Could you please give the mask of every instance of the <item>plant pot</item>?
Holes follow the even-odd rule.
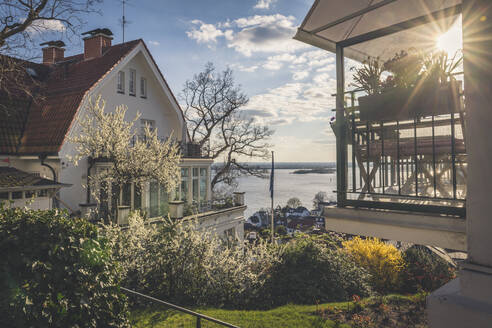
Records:
[[[395,88],[380,94],[364,96],[358,98],[359,104],[360,119],[363,121],[384,121],[407,120],[426,116],[447,114],[457,112],[459,108],[459,98],[460,84],[456,81],[443,85],[437,85],[434,83],[424,83],[418,88]]]

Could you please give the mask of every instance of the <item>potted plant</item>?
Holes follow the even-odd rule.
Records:
[[[432,52],[426,55],[415,52],[408,53],[403,51],[383,64],[376,65],[374,61],[379,59],[365,61],[363,67],[356,70],[354,77],[355,85],[366,91],[367,95],[358,98],[359,104],[360,120],[367,121],[403,120],[419,117],[449,113],[457,111],[460,85],[449,75],[461,64],[461,58],[456,59],[456,54],[450,61],[444,52]],[[384,70],[391,74],[382,82],[381,77]],[[381,71],[374,69],[376,67],[382,67]]]

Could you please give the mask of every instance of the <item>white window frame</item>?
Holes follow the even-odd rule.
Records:
[[[145,119],[140,119],[140,123],[141,133],[142,136],[145,136],[145,126],[149,126],[149,128],[151,131],[155,131],[156,127],[156,122],[155,120]]]
[[[124,71],[120,71],[118,72],[117,85],[117,92],[120,93],[124,94],[125,92],[125,73]]]
[[[147,98],[147,81],[145,77],[141,77],[140,80],[140,97],[143,98]]]
[[[129,86],[129,95],[134,96],[136,96],[136,70],[134,69],[130,69]]]

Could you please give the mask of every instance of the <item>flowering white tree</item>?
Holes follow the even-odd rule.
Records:
[[[99,96],[94,99],[90,99],[86,116],[79,120],[80,130],[79,134],[69,139],[75,145],[76,153],[71,159],[75,165],[83,158],[105,161],[108,169],[102,170],[97,170],[90,175],[87,186],[96,200],[100,201],[100,194],[101,188],[106,195],[110,186],[116,186],[117,190],[111,192],[119,192],[124,184],[133,183],[140,185],[147,182],[154,181],[166,186],[168,193],[175,189],[179,181],[179,167],[180,155],[178,143],[171,136],[163,141],[158,138],[157,129],[153,130],[146,126],[141,136],[137,136],[137,130],[134,126],[140,115],[129,121],[125,120],[127,107],[123,105],[117,106],[114,112],[105,113],[105,101]]]

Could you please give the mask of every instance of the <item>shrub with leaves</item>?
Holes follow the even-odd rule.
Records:
[[[281,261],[276,264],[267,290],[274,306],[288,303],[313,304],[317,302],[325,302],[349,300],[352,295],[366,296],[370,294],[370,277],[366,270],[360,267],[342,251],[332,249],[307,236],[303,236],[296,239],[287,245],[281,256]]]
[[[403,290],[406,292],[413,293],[423,291],[430,292],[440,287],[455,277],[455,269],[442,258],[421,246],[415,246],[408,249],[402,254],[405,261],[405,268],[403,271]]]
[[[66,213],[53,210],[49,211],[35,211],[24,209],[6,209],[0,206],[0,289],[2,297],[0,303],[0,327],[128,327],[126,303],[126,298],[119,290],[117,269],[112,261],[110,252],[104,240],[99,238],[97,228],[85,220],[69,218]]]
[[[359,237],[356,237],[351,240],[343,242],[344,251],[351,255],[357,264],[369,271],[372,276],[372,285],[376,291],[381,293],[398,290],[400,283],[400,274],[404,263],[401,252],[395,247],[376,238],[363,239]]]
[[[137,211],[130,215],[128,230],[112,225],[104,226],[104,233],[111,242],[115,257],[120,261],[124,269],[122,286],[182,305],[227,307],[238,308],[255,306],[260,298],[260,293],[270,274],[273,264],[277,262],[279,249],[274,246],[269,246],[264,243],[249,246],[227,245],[212,232],[197,230],[196,221],[175,221],[168,219],[153,225],[145,224],[143,218]]]

